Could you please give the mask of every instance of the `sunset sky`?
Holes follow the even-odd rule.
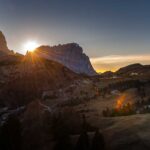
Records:
[[[137,63],[150,64],[150,0],[0,0],[0,29],[6,36],[9,48],[21,53],[25,53],[23,46],[27,41],[35,41],[39,44],[54,45],[66,43],[75,42],[82,46],[85,52],[90,58],[95,69],[98,71],[112,70],[113,71],[123,66],[133,63]]]

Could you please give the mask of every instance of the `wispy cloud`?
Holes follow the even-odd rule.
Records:
[[[120,55],[114,55],[101,57],[91,58],[91,62],[94,64],[95,63],[103,63],[107,64],[112,63],[129,62],[133,61],[134,63],[135,61],[141,63],[139,62],[149,61],[150,63],[150,54],[146,55],[128,55],[124,56]]]
[[[121,67],[131,64],[135,63],[150,64],[150,54],[145,54],[143,55],[113,55],[109,56],[99,57],[92,58],[90,59],[93,66],[96,70],[101,70],[105,71],[108,70],[112,70],[112,71],[116,70]]]

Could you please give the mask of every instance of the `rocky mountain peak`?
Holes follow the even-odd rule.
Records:
[[[9,48],[8,50],[6,39],[3,33],[2,32],[1,30],[0,33],[0,52],[2,52],[6,53],[4,52],[8,53],[9,52]]]
[[[81,73],[86,74],[92,76],[92,75],[96,75],[96,73],[92,66],[88,56],[87,55],[83,53],[83,49],[76,43],[70,43],[66,44],[54,46],[41,46],[35,50],[38,55],[47,59],[56,61],[66,66],[73,71],[77,73]]]

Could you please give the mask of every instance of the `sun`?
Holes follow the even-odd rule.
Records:
[[[32,52],[39,46],[37,42],[35,41],[30,41],[26,42],[23,46],[25,51],[31,51]]]

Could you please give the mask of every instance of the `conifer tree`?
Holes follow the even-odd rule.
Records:
[[[104,150],[105,148],[105,143],[103,135],[100,133],[98,129],[96,131],[93,139],[92,142],[91,150]]]

